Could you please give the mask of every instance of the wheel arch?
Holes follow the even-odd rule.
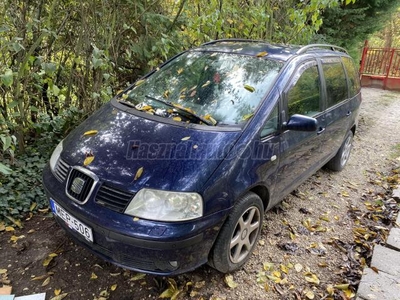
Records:
[[[249,191],[254,193],[260,197],[262,201],[264,209],[264,211],[268,208],[270,200],[270,194],[268,189],[265,185],[259,184],[255,186],[254,186],[246,192],[250,192]]]

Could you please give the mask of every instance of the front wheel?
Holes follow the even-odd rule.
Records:
[[[263,204],[259,196],[254,193],[250,192],[238,200],[224,224],[215,243],[210,255],[209,264],[222,273],[232,272],[241,268],[251,255],[260,235],[263,221]]]
[[[326,167],[334,171],[340,171],[344,168],[348,161],[352,147],[353,135],[352,131],[349,131],[345,138],[343,143],[339,149],[337,153],[326,165]]]

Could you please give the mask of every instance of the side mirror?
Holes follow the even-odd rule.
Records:
[[[318,121],[314,118],[303,115],[298,114],[294,114],[296,115],[291,116],[284,128],[287,130],[302,131],[310,131],[308,132],[316,131],[318,127]]]

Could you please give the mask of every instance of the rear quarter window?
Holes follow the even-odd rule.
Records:
[[[322,59],[322,67],[325,79],[326,86],[327,100],[327,104],[328,108],[335,105],[348,98],[348,92],[347,81],[344,69],[341,60],[337,58]]]
[[[352,59],[348,57],[342,57],[342,60],[348,76],[349,81],[349,85],[350,97],[353,97],[358,94],[361,88],[359,77],[359,74],[356,68]]]

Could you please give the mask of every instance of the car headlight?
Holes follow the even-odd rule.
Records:
[[[63,149],[63,139],[57,146],[53,152],[50,159],[50,167],[53,173],[55,170],[55,168],[58,160]]]
[[[128,206],[125,211],[126,214],[145,219],[160,221],[182,221],[189,220],[201,217],[203,214],[203,202],[202,198],[199,194],[191,192],[176,192],[148,189],[142,189],[137,193]]]

